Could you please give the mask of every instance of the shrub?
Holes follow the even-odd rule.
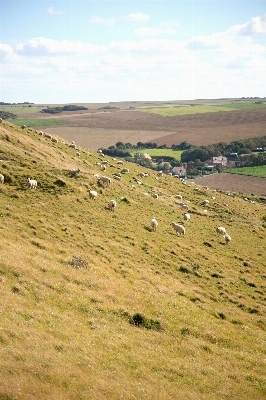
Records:
[[[151,319],[148,319],[141,314],[140,313],[136,313],[131,317],[129,319],[130,324],[148,329],[157,330],[162,330],[161,324],[159,321]]]

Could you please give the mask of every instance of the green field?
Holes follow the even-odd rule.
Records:
[[[233,103],[231,104],[220,105],[194,106],[187,106],[165,107],[143,108],[139,108],[139,111],[157,114],[164,116],[174,116],[194,114],[202,113],[217,112],[221,112],[237,110],[244,110],[260,108],[266,108],[266,104],[244,103],[246,104],[240,103]]]
[[[13,105],[15,106],[2,106],[0,107],[0,111],[13,113],[15,114],[19,114],[24,113],[22,114],[28,113],[30,114],[39,112],[45,107],[41,106],[30,106],[32,107],[26,106],[17,106]]]
[[[182,152],[184,151],[180,150],[164,149],[160,149],[152,148],[150,149],[144,149],[132,152],[132,155],[133,157],[136,152],[141,153],[147,153],[152,157],[156,156],[168,157],[172,157],[176,159],[178,161],[180,161]]]
[[[226,172],[234,174],[238,174],[243,175],[253,176],[257,177],[266,178],[266,165],[261,165],[263,166],[246,167],[238,168],[231,169],[226,171]],[[266,186],[266,181],[265,184]]]
[[[18,126],[25,125],[28,127],[47,126],[57,125],[68,124],[69,122],[65,120],[53,119],[31,119],[23,118],[20,118],[16,119],[8,119],[8,122]]]

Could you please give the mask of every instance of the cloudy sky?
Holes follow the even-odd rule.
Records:
[[[137,100],[175,100],[207,98],[266,96],[266,0],[260,0],[58,0],[0,0],[0,101],[10,102],[59,103],[80,103]]]

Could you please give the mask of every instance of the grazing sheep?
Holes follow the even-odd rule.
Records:
[[[182,209],[188,210],[190,208],[185,204],[183,204],[181,205]]]
[[[152,218],[150,223],[151,223],[152,230],[155,232],[156,231],[158,227],[158,223],[155,217]]]
[[[115,209],[117,204],[115,200],[110,200],[109,205],[109,210],[114,212]]]
[[[189,222],[191,218],[190,216],[191,215],[187,213],[183,213],[184,219],[185,221]]]
[[[116,162],[118,163],[116,164],[122,165],[125,163],[121,160],[120,160]]]
[[[27,179],[28,183],[28,186],[32,189],[36,189],[37,187],[37,181],[30,178]]]
[[[102,183],[107,185],[108,187],[111,183],[111,179],[110,178],[105,176],[101,176],[99,179],[99,181],[103,182]]]
[[[68,146],[71,148],[76,149],[76,145],[73,143],[72,143]]]
[[[97,192],[90,189],[88,189],[88,192],[91,199],[96,200],[97,196],[98,196]]]
[[[176,222],[172,222],[169,224],[173,227],[176,232],[176,233],[181,235],[181,234],[185,235],[185,229],[183,225],[175,223]]]
[[[227,232],[224,236],[225,241],[226,245],[229,245],[231,241],[231,238],[229,234]]]
[[[70,175],[74,177],[75,176],[80,173],[80,168],[76,169],[73,169],[69,171]]]
[[[219,235],[226,235],[226,229],[224,227],[217,225],[216,226],[216,233]]]
[[[125,168],[121,170],[121,173],[129,173],[129,169],[127,168]]]
[[[113,178],[119,181],[123,180],[122,179],[120,176],[116,175],[112,176],[115,177]]]
[[[77,151],[76,154],[76,156],[80,157],[78,156],[80,156],[80,152]]]
[[[106,168],[106,164],[102,164],[101,166],[101,170],[104,171],[106,171],[107,167]]]
[[[152,195],[151,193],[151,197],[155,198],[153,199],[158,199],[159,198],[158,194],[153,193]]]
[[[209,200],[205,199],[207,200],[204,200],[201,204],[205,206],[208,206],[209,204]]]
[[[0,118],[0,123],[2,123],[2,118]]]
[[[44,136],[49,139],[52,140],[52,135],[47,133],[44,133]]]
[[[22,125],[21,127],[22,129],[26,129],[27,128],[26,125]]]
[[[58,139],[52,137],[51,140],[52,142],[57,143],[58,143]]]
[[[182,200],[182,195],[175,195],[175,198]]]
[[[95,166],[96,165],[101,167],[102,164],[98,162],[95,162]]]
[[[0,174],[0,184],[4,184],[4,175],[2,174]]]
[[[39,135],[43,135],[44,134],[43,131],[39,131]]]
[[[203,211],[204,214],[207,214],[208,212],[205,208]]]

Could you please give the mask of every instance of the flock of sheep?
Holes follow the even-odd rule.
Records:
[[[225,228],[217,225],[216,230],[217,235],[221,235],[224,237],[226,245],[229,245],[231,241],[231,236],[227,233]],[[170,225],[178,235],[185,235],[186,231],[184,225],[175,222],[171,222]],[[191,220],[191,216],[188,212],[189,207],[181,201],[179,204],[183,210],[187,210],[182,214],[185,222],[189,222]],[[106,176],[101,176],[96,174],[94,175],[103,186],[109,186],[111,183],[111,179]],[[101,170],[106,170],[109,161],[105,160],[103,162],[104,154],[99,150],[99,156],[101,159],[101,163],[95,162],[95,165],[101,166]],[[120,173],[117,172],[113,173],[113,178],[119,180],[123,179],[121,174],[129,174],[130,172],[128,168],[123,168]],[[27,180],[28,185],[30,189],[36,189],[38,184],[36,180],[29,177]],[[151,228],[153,232],[157,231],[158,227],[158,222],[154,216],[150,222]],[[87,189],[89,196],[92,200],[96,200],[98,196],[97,191],[89,189]],[[110,211],[114,212],[117,205],[116,201],[113,199],[109,201],[108,207]],[[80,168],[68,170],[71,177],[75,177],[81,172]],[[143,172],[139,172],[138,176],[143,177],[149,176],[149,173]],[[202,203],[203,207],[208,207],[210,201],[206,199]],[[0,184],[4,184],[5,178],[3,174],[0,174]],[[41,130],[38,134],[48,136],[52,141],[53,137],[51,135],[45,134]],[[139,178],[134,178],[135,182],[140,185],[143,183]],[[158,194],[154,193],[150,195],[155,199],[158,199]],[[76,146],[74,141],[68,146],[72,146],[76,150]],[[118,160],[116,164],[123,165],[123,160]],[[175,198],[182,200],[182,195],[176,195]],[[162,176],[161,170],[158,175]],[[136,188],[133,184],[131,188]],[[202,211],[206,214],[207,210]],[[21,128],[25,129],[26,125]],[[195,190],[199,190],[199,188],[195,188]],[[117,160],[114,157],[113,160]],[[57,143],[59,141],[56,139]],[[187,184],[183,182],[181,183]]]

